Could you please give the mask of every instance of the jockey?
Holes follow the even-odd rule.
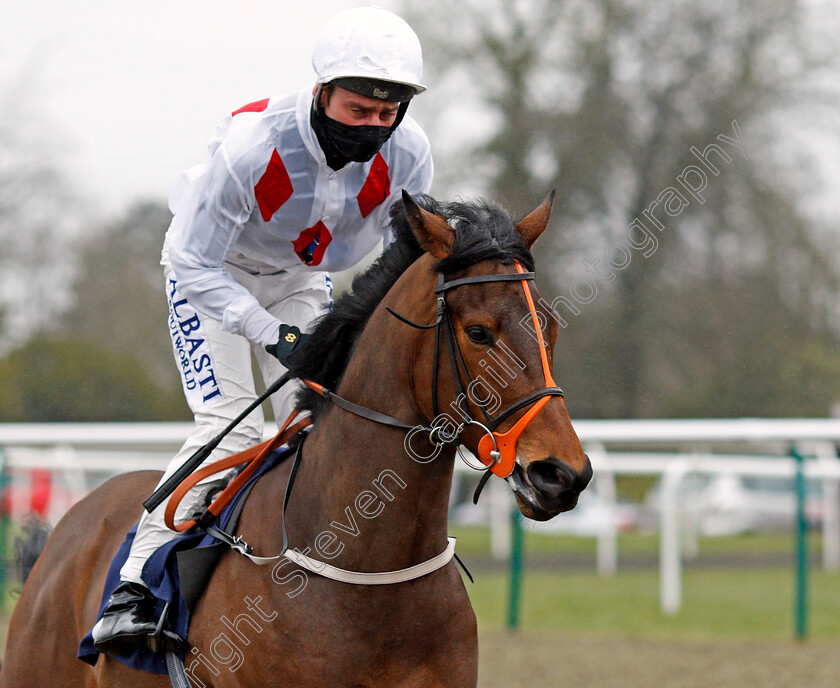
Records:
[[[169,198],[173,217],[162,251],[173,349],[188,404],[195,417],[194,429],[163,475],[161,484],[186,460],[233,421],[256,397],[250,357],[253,353],[267,385],[287,371],[283,363],[311,324],[331,303],[330,270],[349,269],[374,249],[380,239],[389,244],[388,213],[403,188],[412,194],[429,193],[433,172],[429,143],[422,129],[406,113],[411,98],[422,91],[422,54],[417,36],[401,18],[378,7],[346,9],[328,21],[316,41],[312,61],[318,79],[314,89],[250,103],[224,119],[210,142],[207,162],[183,173]],[[97,651],[120,656],[146,644],[157,623],[149,614],[154,602],[143,580],[143,566],[153,551],[177,535],[164,525],[165,502],[141,518],[118,585],[92,634]],[[207,464],[261,442],[264,421],[258,408],[224,438]],[[275,420],[282,424],[293,408],[295,385],[288,385],[271,398]],[[182,501],[175,514],[178,523],[194,511],[203,486],[200,482]],[[167,638],[168,649],[184,650],[185,642],[170,631]]]

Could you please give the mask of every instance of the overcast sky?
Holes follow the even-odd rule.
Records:
[[[78,187],[102,209],[114,213],[136,198],[165,199],[178,171],[202,161],[206,144],[221,116],[243,104],[313,84],[315,79],[310,60],[316,34],[329,16],[348,7],[375,4],[395,11],[396,3],[384,0],[375,3],[346,0],[319,0],[315,2],[280,0],[137,0],[128,3],[108,0],[30,0],[5,3],[0,20],[0,118],[12,98],[26,98],[37,110],[30,130],[51,149]],[[22,79],[29,85],[21,91]]]
[[[7,1],[0,16],[0,118],[9,114],[13,100],[25,101],[27,136],[41,144],[49,157],[67,171],[79,190],[92,200],[96,209],[116,214],[132,201],[141,198],[164,201],[179,171],[202,161],[207,141],[221,117],[245,103],[312,85],[315,78],[310,59],[315,37],[326,19],[344,8],[374,4],[398,12],[398,1],[319,0],[315,2],[280,0],[48,0]],[[836,140],[825,153],[827,186],[821,190],[822,205],[836,212],[836,191],[840,186]],[[434,137],[440,150],[441,136]]]

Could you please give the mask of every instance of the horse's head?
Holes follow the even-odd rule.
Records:
[[[480,204],[451,204],[426,210],[404,193],[405,217],[421,247],[427,252],[410,270],[414,296],[418,294],[418,281],[437,294],[435,326],[422,336],[414,373],[418,408],[440,432],[432,441],[460,436],[460,441],[498,476],[507,478],[523,515],[543,521],[573,508],[592,476],[591,465],[572,427],[561,392],[552,378],[553,352],[558,332],[558,319],[538,293],[533,281],[533,259],[529,250],[548,225],[553,195],[517,224],[501,208]],[[393,303],[393,312],[419,312],[405,292]]]

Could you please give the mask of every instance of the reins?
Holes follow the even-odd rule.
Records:
[[[196,474],[183,489],[176,490],[167,506],[165,515],[166,525],[174,530],[181,531],[197,526],[202,528],[210,535],[257,565],[263,566],[276,563],[283,559],[290,561],[320,576],[344,583],[363,585],[384,585],[410,581],[438,570],[455,558],[472,581],[472,576],[455,553],[455,537],[447,537],[447,547],[437,555],[421,563],[400,570],[377,572],[358,572],[342,569],[308,556],[296,550],[290,550],[286,525],[286,511],[301,461],[303,445],[307,435],[302,437],[296,448],[293,462],[284,492],[281,516],[283,543],[281,553],[271,556],[258,556],[253,553],[253,547],[241,537],[224,531],[215,524],[219,514],[244,483],[248,480],[271,451],[279,447],[312,423],[308,417],[291,425],[298,413],[297,408],[291,414],[275,438],[243,452],[214,463]],[[178,524],[173,523],[174,513],[183,495],[201,479],[221,470],[247,462],[252,461],[212,503],[198,519],[191,519]]]
[[[271,452],[285,444],[293,437],[312,424],[312,418],[306,417],[292,424],[297,415],[296,410],[287,419],[275,437],[248,449],[212,463],[204,468],[196,471],[183,481],[173,493],[167,504],[164,515],[164,520],[167,527],[178,532],[185,531],[196,525],[206,529],[216,520],[224,508],[258,469]],[[248,464],[221,492],[198,518],[186,520],[178,524],[174,523],[175,513],[178,505],[187,492],[202,480],[217,473],[246,463]]]
[[[432,405],[435,418],[439,417],[437,400],[441,337],[445,340],[456,392],[456,398],[462,422],[450,433],[444,433],[442,427],[433,424],[429,427],[410,425],[393,417],[349,401],[321,385],[305,380],[301,381],[336,406],[360,417],[395,428],[427,432],[431,443],[436,446],[460,444],[461,437],[469,425],[478,425],[484,432],[478,446],[478,458],[489,472],[482,479],[474,497],[475,502],[490,473],[506,479],[512,472],[516,461],[516,445],[521,434],[553,396],[564,396],[563,390],[554,383],[547,356],[545,343],[528,283],[536,278],[534,273],[525,271],[517,260],[515,273],[494,274],[470,276],[447,281],[442,273],[438,277],[435,321],[430,324],[417,323],[386,306],[387,311],[401,322],[417,329],[435,329],[432,383]],[[521,283],[540,347],[541,362],[546,386],[526,395],[491,417],[483,404],[477,403],[484,417],[484,423],[471,418],[466,403],[467,396],[461,374],[467,379],[467,390],[474,384],[458,343],[454,326],[446,300],[446,292],[460,286],[509,281],[517,281]],[[527,406],[532,406],[506,433],[495,432],[499,425],[512,415]]]
[[[243,420],[264,401],[280,389],[294,377],[291,371],[287,371],[273,383],[217,435],[191,455],[180,467],[143,502],[144,509],[150,513],[167,499],[188,476],[200,465],[206,460],[221,441],[226,436]]]
[[[433,359],[432,400],[434,415],[438,417],[437,397],[441,339],[445,341],[462,422],[452,432],[446,433],[434,422],[428,427],[411,425],[389,415],[363,406],[338,395],[320,384],[307,380],[300,380],[328,401],[348,412],[364,419],[398,429],[428,432],[429,441],[435,446],[460,444],[461,437],[469,425],[477,425],[485,432],[478,444],[478,458],[486,468],[474,496],[475,502],[487,480],[493,474],[506,479],[513,471],[516,461],[516,445],[521,434],[553,396],[563,396],[563,392],[554,382],[549,366],[545,343],[528,283],[534,279],[534,272],[526,272],[516,261],[516,273],[478,275],[448,280],[441,274],[434,292],[437,296],[435,321],[427,325],[416,323],[386,307],[387,311],[400,321],[418,329],[436,329]],[[313,422],[309,416],[293,423],[298,413],[296,408],[274,438],[190,474],[191,470],[204,460],[227,433],[259,403],[293,378],[289,371],[268,388],[265,393],[218,436],[199,450],[143,503],[150,512],[171,494],[165,513],[166,526],[179,532],[198,526],[255,563],[263,565],[285,558],[323,576],[348,583],[383,584],[412,580],[444,566],[454,556],[454,539],[450,538],[446,549],[428,561],[399,571],[371,573],[345,571],[289,550],[285,514],[300,462],[305,434],[298,444],[284,495],[282,513],[283,549],[279,555],[259,558],[243,539],[219,529],[215,523],[222,510],[256,471],[271,452],[285,444]],[[508,281],[521,282],[540,348],[540,355],[546,386],[522,397],[492,417],[483,404],[476,402],[484,417],[484,423],[471,418],[466,403],[462,374],[467,379],[467,389],[471,389],[474,382],[459,346],[446,300],[447,291],[461,286]],[[245,463],[249,463],[214,500],[199,517],[174,524],[175,511],[183,496],[198,483],[210,475]],[[499,433],[495,429],[514,413],[529,406],[528,410],[507,432]]]

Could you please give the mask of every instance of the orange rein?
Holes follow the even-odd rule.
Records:
[[[294,424],[291,424],[299,412],[296,408],[286,420],[274,438],[215,462],[194,472],[177,487],[168,501],[164,515],[165,524],[170,529],[177,532],[184,532],[197,524],[193,518],[175,525],[174,519],[177,506],[189,490],[206,477],[230,468],[249,462],[248,466],[238,474],[214,500],[207,510],[217,517],[273,450],[285,444],[289,439],[312,423],[311,417],[306,417]]]

